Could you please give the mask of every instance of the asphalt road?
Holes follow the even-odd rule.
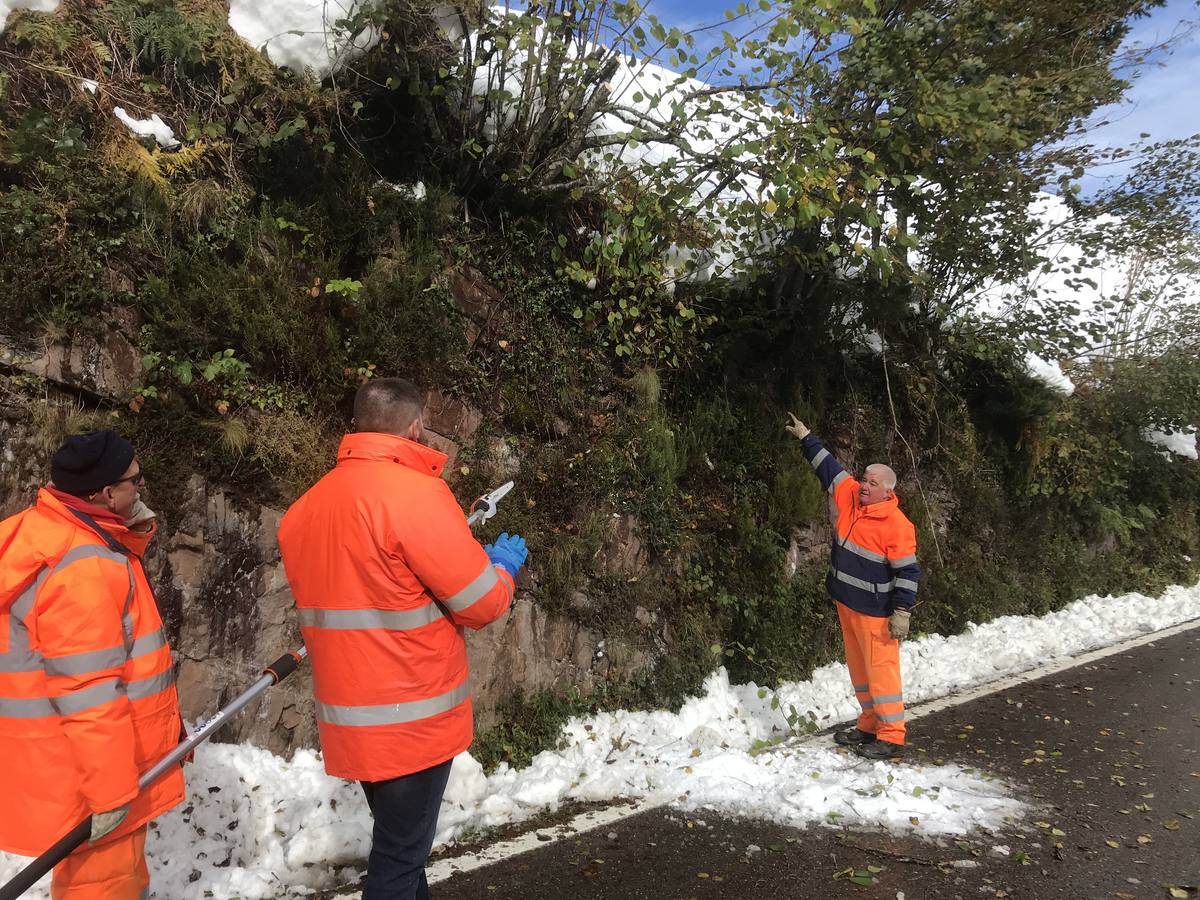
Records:
[[[482,869],[454,876],[430,888],[433,899],[516,898],[520,900],[587,900],[591,898],[696,898],[761,897],[914,900],[921,898],[1096,898],[1197,898],[1200,881],[1200,629],[1196,629],[929,715],[909,726],[913,751],[904,765],[950,761],[994,773],[1015,784],[1038,810],[1026,820],[1001,832],[936,843],[909,836],[825,828],[794,829],[764,823],[658,809],[555,842]]]

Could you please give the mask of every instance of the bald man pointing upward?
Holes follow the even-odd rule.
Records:
[[[835,532],[826,587],[836,602],[852,684],[862,711],[855,726],[835,734],[835,741],[868,759],[888,759],[901,755],[905,741],[904,709],[899,656],[899,641],[908,635],[910,611],[915,604],[920,570],[917,562],[915,528],[900,509],[894,492],[897,480],[893,469],[883,464],[868,465],[860,482],[849,475],[815,435],[791,413],[786,430],[801,440],[804,454],[830,496]]]

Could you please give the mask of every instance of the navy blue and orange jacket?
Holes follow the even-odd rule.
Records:
[[[826,579],[827,590],[835,600],[856,611],[869,616],[887,617],[896,609],[910,609],[915,605],[920,569],[917,561],[915,527],[901,511],[896,497],[865,506],[858,501],[859,481],[847,473],[818,437],[810,433],[802,442],[803,452],[826,490],[830,493],[838,512],[831,552],[831,567]]]

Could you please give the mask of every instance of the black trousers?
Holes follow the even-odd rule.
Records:
[[[368,862],[368,869],[361,900],[428,900],[425,866],[435,834],[441,802],[452,764],[452,759],[441,764],[419,772],[380,782],[360,782],[374,818],[373,842]]]

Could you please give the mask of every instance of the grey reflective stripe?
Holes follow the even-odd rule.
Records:
[[[864,693],[869,691],[869,685],[859,685],[855,684],[852,689],[856,692],[862,692]]]
[[[123,643],[127,656],[132,656],[133,637],[134,627],[131,614],[132,605],[135,595],[136,585],[132,565],[126,562],[129,581],[129,585],[126,600],[122,612]]]
[[[878,722],[889,723],[896,722],[904,720],[904,711],[892,714],[876,713],[876,718]]]
[[[873,700],[869,699],[860,699],[859,702],[861,708],[865,711],[865,710],[873,708],[874,704]]]
[[[169,669],[156,675],[130,681],[126,686],[126,691],[130,700],[138,700],[147,698],[166,690],[174,685],[173,672]]]
[[[95,544],[84,544],[73,548],[66,553],[53,568],[53,572],[56,573],[76,562],[90,558],[101,558],[127,565],[129,561],[127,557],[104,546]]]
[[[833,569],[832,571],[836,579],[845,583],[859,588],[872,593],[889,593],[892,589],[895,583],[893,580],[886,583],[875,583],[863,580],[847,574],[837,569]]]
[[[892,694],[894,695],[876,696],[873,698],[875,703],[880,704],[899,702],[903,702],[903,694]]]
[[[144,655],[161,648],[166,645],[166,641],[165,636],[161,628],[153,632],[142,636],[134,640],[129,652],[129,658],[133,658]]]
[[[810,461],[810,464],[814,470],[818,469],[821,464],[831,455],[827,449],[822,448]]]
[[[125,686],[118,678],[114,677],[102,682],[62,696],[50,698],[51,704],[60,715],[72,715],[99,706],[117,699],[125,693]]]
[[[15,718],[20,719],[45,717],[57,715],[48,698],[6,698],[0,697],[0,718]]]
[[[50,572],[43,568],[33,583],[17,599],[10,608],[8,652],[0,653],[0,673],[39,671],[42,669],[42,657],[39,651],[31,649],[28,629],[24,620],[32,609],[37,591]]]
[[[848,473],[844,471],[842,471],[833,478],[830,485],[829,492],[832,493],[840,483],[850,477]]]
[[[434,603],[428,603],[424,606],[410,610],[384,610],[373,608],[347,609],[303,608],[299,610],[300,624],[305,627],[333,630],[354,630],[377,629],[396,631],[417,629],[444,617],[441,611]]]
[[[834,568],[833,572],[836,579],[842,582],[859,588],[865,591],[876,593],[876,584],[852,576]],[[890,586],[885,586],[885,590]]]
[[[869,560],[877,562],[886,562],[886,556],[867,549],[860,546],[851,541],[838,539],[838,545],[856,555]]]
[[[468,608],[486,595],[499,582],[499,577],[494,566],[489,563],[483,571],[465,587],[453,595],[441,601],[453,612],[460,612]]]
[[[83,675],[101,670],[123,666],[127,659],[126,648],[121,646],[54,657],[45,657],[44,664],[46,674],[52,676],[68,676]]]
[[[454,709],[469,697],[469,685],[465,683],[442,695],[422,700],[380,705],[362,706],[333,705],[318,702],[316,706],[317,718],[327,724],[345,726],[366,726],[400,724],[421,720]]]
[[[914,555],[904,557],[894,560],[888,560],[889,566],[894,569],[899,569],[917,563],[917,557]]]
[[[897,578],[892,581],[893,587],[899,589],[905,589],[916,592],[918,588],[918,583],[907,579]]]

